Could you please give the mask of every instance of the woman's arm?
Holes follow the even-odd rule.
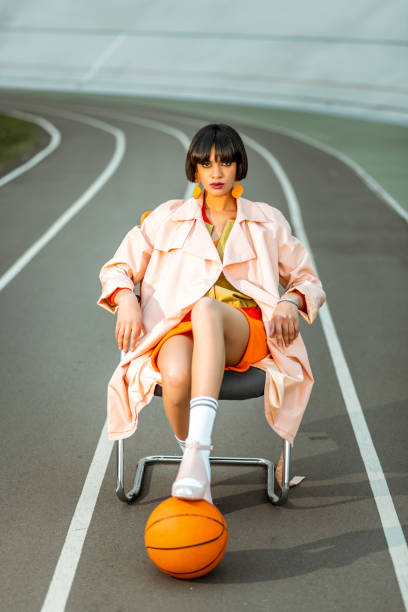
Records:
[[[135,350],[137,340],[141,334],[143,325],[142,316],[142,312],[138,300],[133,292],[126,289],[122,289],[117,293],[116,300],[118,307],[117,318],[115,332],[115,337],[117,341],[119,350],[123,349],[126,353],[130,344],[130,351]]]
[[[116,298],[114,305],[110,301],[110,297],[119,289],[129,289],[132,293],[136,284],[142,280],[153,250],[153,245],[146,228],[149,218],[147,218],[142,225],[136,226],[128,232],[112,258],[103,265],[100,271],[99,277],[102,287],[102,291],[97,304],[110,312],[115,313],[118,307]]]
[[[118,302],[116,301],[116,297],[120,291],[130,291],[130,289],[126,288],[117,288],[111,295],[106,297],[106,301],[108,302],[110,306],[114,307]]]
[[[298,300],[297,295],[304,296],[305,308],[298,310],[305,320],[310,324],[315,320],[318,310],[326,300],[326,295],[312,263],[310,256],[302,242],[293,235],[289,224],[282,214],[279,230],[279,281],[285,289],[285,294]]]
[[[141,334],[143,325],[141,308],[133,290],[136,283],[142,280],[153,249],[152,244],[142,224],[133,228],[125,237],[113,257],[101,268],[100,277],[102,292],[97,304],[113,313],[117,312],[115,335],[119,350],[127,351],[129,347],[133,352],[137,340]]]
[[[297,289],[291,289],[291,290],[284,293],[281,297],[281,298],[285,298],[286,297],[292,300],[296,301],[299,310],[307,311],[306,310],[306,302],[303,294]]]

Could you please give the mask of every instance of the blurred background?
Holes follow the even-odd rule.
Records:
[[[114,3],[103,1],[42,0],[34,2],[20,0],[12,2],[2,0],[0,16],[1,29],[0,64],[2,87],[10,87],[125,94],[194,100],[223,101],[333,112],[374,118],[407,121],[408,91],[407,4],[402,0],[383,2],[376,0],[346,0],[341,3],[328,3],[323,0],[304,2],[300,0],[284,3],[268,0],[225,2],[208,1],[201,3],[179,0],[170,3],[165,0],[142,1],[118,0]]]
[[[279,3],[274,0],[237,1],[233,3],[209,1],[202,4],[181,0],[175,2],[119,0],[115,3],[92,0],[84,2],[64,0],[14,1],[0,0],[0,90],[25,93],[29,90],[104,95],[131,99],[131,103],[199,113],[203,116],[241,120],[261,126],[291,129],[331,146],[353,160],[377,182],[377,189],[383,188],[390,203],[407,208],[406,176],[407,131],[394,126],[406,126],[408,119],[408,9],[405,1],[349,0],[336,4],[323,1]],[[0,172],[6,173],[11,150],[0,157]]]

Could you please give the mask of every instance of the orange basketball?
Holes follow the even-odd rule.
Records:
[[[145,544],[147,552],[154,564],[162,571],[176,578],[187,579],[195,578],[206,574],[216,567],[223,557],[228,544],[228,530],[224,517],[216,507],[205,500],[190,501],[174,497],[170,497],[157,506],[149,516],[145,529]]]

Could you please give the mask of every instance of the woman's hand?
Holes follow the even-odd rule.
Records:
[[[298,309],[296,305],[285,301],[286,302],[281,302],[276,306],[272,316],[271,336],[275,336],[277,344],[281,347],[290,345],[299,334],[299,320]]]
[[[117,341],[119,350],[123,350],[127,353],[130,336],[132,333],[130,349],[131,351],[135,350],[136,342],[140,335],[142,330],[142,313],[137,299],[133,291],[128,290],[124,290],[117,293],[115,300],[118,305],[116,326],[115,333],[115,337]]]

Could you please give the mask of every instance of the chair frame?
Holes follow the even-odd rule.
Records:
[[[274,505],[281,505],[285,504],[288,498],[289,488],[289,472],[290,464],[291,446],[288,441],[283,439],[282,489],[275,480],[275,467],[272,462],[264,458],[246,457],[216,457],[209,456],[210,464],[256,466],[263,467],[266,471],[266,494],[269,501]],[[164,455],[153,455],[144,457],[139,460],[136,467],[136,474],[132,488],[126,493],[124,486],[124,439],[116,440],[117,475],[116,490],[116,494],[121,501],[126,502],[130,504],[135,502],[141,491],[145,467],[152,464],[169,464],[178,463],[182,460],[182,456]]]
[[[266,469],[266,495],[269,501],[274,505],[281,505],[285,504],[288,498],[290,474],[291,444],[287,441],[283,440],[282,486],[280,486],[275,477],[275,465],[268,459],[252,457],[209,457],[210,464],[227,465],[234,465],[257,466]],[[128,492],[125,492],[124,481],[124,439],[116,440],[116,461],[117,471],[116,494],[121,501],[131,504],[135,502],[141,491],[144,473],[146,466],[153,464],[167,464],[180,463],[182,459],[182,455],[153,455],[144,457],[139,460],[136,467],[136,473],[133,486]],[[161,389],[160,385],[156,385],[155,395],[161,396]],[[223,397],[222,388],[218,399],[230,399],[227,397]],[[140,295],[135,294],[140,304],[141,299]]]

